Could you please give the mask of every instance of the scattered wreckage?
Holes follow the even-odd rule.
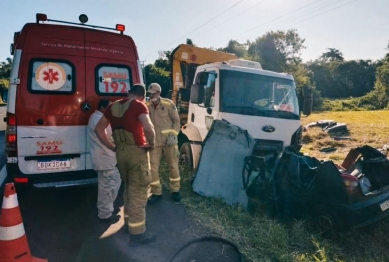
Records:
[[[348,127],[346,123],[339,123],[333,120],[321,120],[316,122],[312,122],[304,126],[303,130],[306,131],[311,128],[314,127],[318,127],[322,128],[322,131],[327,133],[335,140],[350,140],[350,137],[348,136]],[[336,135],[340,133],[347,134],[347,135]]]
[[[359,228],[380,221],[389,216],[389,161],[385,154],[367,145],[351,149],[342,164],[338,165],[330,161],[321,161],[313,157],[304,155],[294,148],[288,147],[280,152],[269,146],[267,151],[256,152],[255,141],[247,131],[222,120],[215,120],[205,140],[193,183],[193,190],[203,196],[219,197],[229,204],[242,206],[248,209],[251,200],[258,199],[266,203],[266,210],[275,217],[282,221],[287,221],[293,218],[302,218],[307,215],[313,217],[324,229]]]

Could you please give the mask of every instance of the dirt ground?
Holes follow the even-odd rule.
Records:
[[[208,235],[214,235],[203,226],[197,223],[186,210],[184,202],[180,204],[173,203],[169,192],[164,191],[163,201],[151,206],[147,206],[147,230],[157,236],[157,241],[149,245],[133,247],[129,245],[129,237],[124,232],[123,209],[121,208],[121,220],[112,226],[100,224],[96,218],[96,207],[97,188],[89,187],[58,190],[32,191],[19,197],[19,202],[32,254],[37,257],[46,258],[50,262],[82,262],[87,261],[100,262],[117,261],[152,262],[166,261],[185,244],[189,241]],[[239,261],[237,253],[230,246],[217,242],[200,242],[189,247],[172,261]],[[122,206],[122,195],[120,191],[116,204]]]

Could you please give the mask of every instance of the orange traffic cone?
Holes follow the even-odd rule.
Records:
[[[17,196],[14,184],[12,183],[6,183],[5,188],[2,209],[0,217],[0,262],[46,262],[48,260],[32,257],[27,240],[21,215],[18,204]]]

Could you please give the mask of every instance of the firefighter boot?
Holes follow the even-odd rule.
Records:
[[[181,197],[179,192],[173,192],[172,195],[173,202],[178,203],[181,201]]]
[[[154,204],[162,199],[162,195],[157,195],[153,194],[148,198],[147,203],[151,205]]]
[[[130,234],[130,245],[135,245],[148,244],[154,242],[155,242],[156,239],[154,235],[144,232],[146,233],[136,235],[132,234]]]

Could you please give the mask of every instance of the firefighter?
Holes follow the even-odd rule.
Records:
[[[150,101],[146,103],[150,113],[150,117],[155,129],[156,135],[156,142],[154,150],[150,151],[150,156],[152,180],[150,186],[152,195],[148,198],[148,203],[152,204],[162,199],[162,188],[159,175],[159,167],[162,154],[164,154],[169,170],[169,184],[172,194],[172,198],[175,203],[178,203],[182,200],[179,192],[180,188],[180,175],[178,165],[178,159],[179,155],[177,143],[177,136],[180,130],[180,122],[178,113],[174,102],[168,99],[160,97],[161,91],[160,85],[156,83],[151,83],[148,89],[148,92],[150,97]]]
[[[103,116],[97,124],[96,129],[96,134],[104,145],[116,152],[117,166],[122,180],[124,184],[124,218],[130,234],[130,243],[135,243],[145,244],[155,241],[154,236],[146,232],[146,220],[145,207],[147,202],[148,188],[151,181],[149,150],[153,150],[155,143],[155,133],[153,125],[149,117],[148,107],[142,101],[144,100],[146,91],[144,86],[140,84],[135,84],[128,93],[128,98],[118,100],[108,106]],[[110,141],[103,130],[110,124],[112,128],[114,143]]]

